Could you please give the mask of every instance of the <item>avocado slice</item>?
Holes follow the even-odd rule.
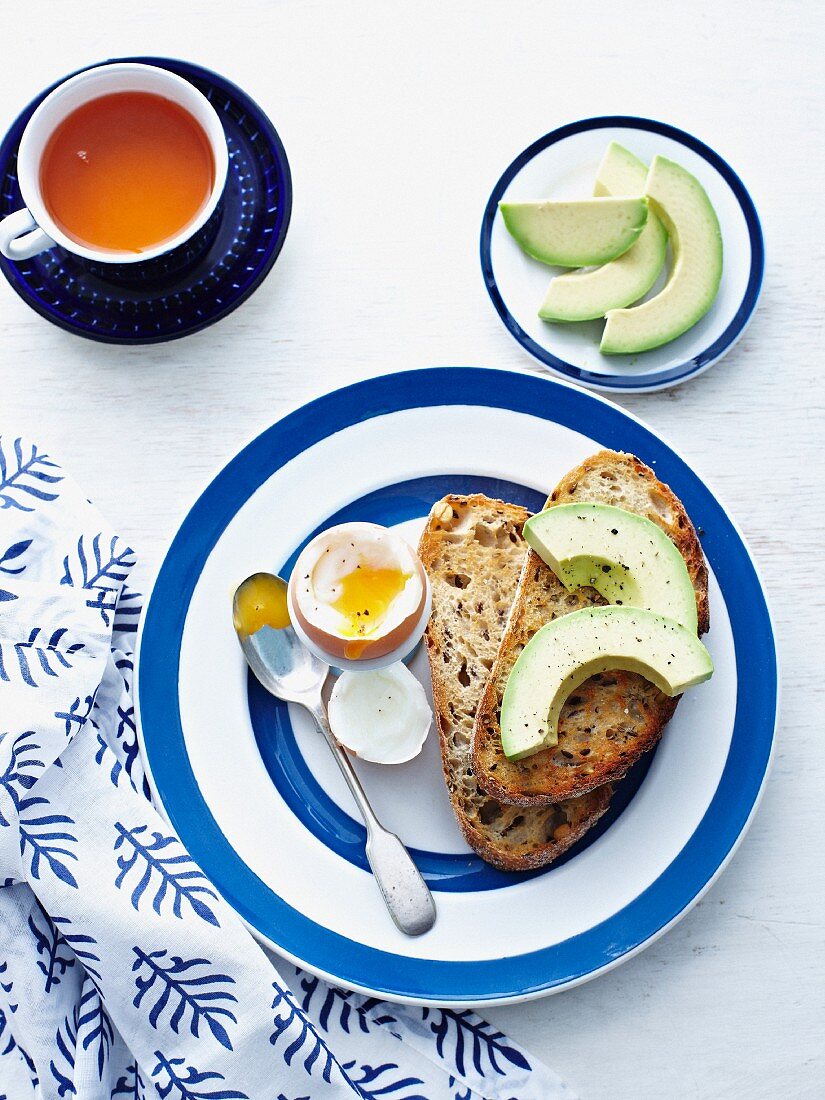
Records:
[[[500,721],[502,745],[505,756],[516,761],[558,742],[558,719],[566,698],[590,676],[618,668],[643,675],[669,696],[677,696],[690,687],[709,679],[713,671],[711,656],[695,634],[674,621],[643,609],[611,605],[587,608],[556,618],[538,630],[522,651],[508,678],[502,703]]]
[[[661,156],[656,156],[651,165],[646,184],[646,193],[656,214],[663,221],[670,236],[673,255],[673,266],[666,285],[658,295],[635,307],[609,311],[599,351],[605,354],[632,354],[660,346],[676,338],[693,326],[710,308],[717,294],[723,267],[723,247],[718,219],[707,195],[699,182],[681,166]]]
[[[552,507],[530,518],[524,526],[524,539],[552,570],[569,591],[585,586],[594,587],[609,603],[646,609],[673,620],[692,632],[697,633],[697,608],[695,591],[683,557],[673,542],[659,526],[645,517],[618,507],[599,503],[574,503]]]
[[[630,305],[644,296],[654,284],[664,265],[667,246],[667,233],[661,220],[650,210],[647,220],[636,242],[621,256],[598,268],[564,274],[553,279],[538,314],[544,320],[552,322],[576,322],[604,317],[609,310]],[[644,192],[648,167],[628,150],[613,141],[607,148],[597,173],[594,189],[595,196],[642,196]]]
[[[544,263],[566,267],[577,267],[605,263],[627,251],[640,235],[648,216],[647,199],[643,197],[629,198],[599,197],[575,201],[554,201],[498,204],[506,227],[525,252]]]

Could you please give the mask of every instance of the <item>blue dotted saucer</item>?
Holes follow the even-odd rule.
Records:
[[[224,195],[210,221],[189,241],[164,256],[138,264],[100,264],[80,258],[58,246],[18,264],[0,256],[0,270],[22,299],[52,323],[79,335],[99,341],[122,344],[145,344],[169,340],[195,332],[223,318],[245,300],[265,278],[281,250],[291,214],[292,192],[290,169],[281,140],[267,116],[240,88],[212,71],[183,61],[151,57],[114,59],[162,66],[189,81],[211,100],[224,126],[229,150],[229,169]],[[16,174],[17,151],[24,128],[49,87],[19,115],[0,145],[0,217],[23,206]]]

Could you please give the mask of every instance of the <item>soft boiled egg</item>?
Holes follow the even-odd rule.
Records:
[[[425,624],[429,584],[418,556],[402,538],[390,530],[375,524],[358,522],[332,527],[317,536],[301,551],[289,581],[289,604],[294,626],[305,642],[329,660],[367,661],[393,654],[404,655],[419,638]]]
[[[432,713],[423,687],[405,665],[399,662],[388,667],[369,671],[345,671],[337,679],[331,693],[328,708],[330,725],[337,740],[361,759],[382,764],[397,764],[409,761],[421,751],[432,721]]]

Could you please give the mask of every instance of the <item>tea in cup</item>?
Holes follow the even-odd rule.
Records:
[[[135,263],[167,253],[197,233],[215,210],[224,188],[228,169],[228,152],[223,128],[213,106],[192,84],[165,69],[134,63],[119,63],[86,70],[58,86],[36,109],[24,131],[18,155],[18,179],[25,206],[0,222],[0,252],[12,260],[23,260],[57,244],[81,257],[105,263]]]

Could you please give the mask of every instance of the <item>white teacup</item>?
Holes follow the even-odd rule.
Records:
[[[52,91],[35,110],[24,131],[18,153],[17,175],[22,197],[26,205],[0,221],[0,252],[12,261],[24,260],[57,245],[81,257],[103,263],[131,263],[144,262],[171,251],[189,239],[202,228],[214,211],[224,190],[228,167],[228,152],[224,130],[213,106],[192,84],[173,73],[157,67],[134,63],[115,63],[86,70],[67,80]],[[174,237],[137,253],[130,251],[97,250],[70,239],[55,223],[44,203],[40,185],[40,162],[49,139],[59,124],[77,108],[104,95],[122,92],[142,92],[156,94],[172,101],[185,110],[200,124],[210,144],[214,162],[214,184],[208,201],[193,220]]]

